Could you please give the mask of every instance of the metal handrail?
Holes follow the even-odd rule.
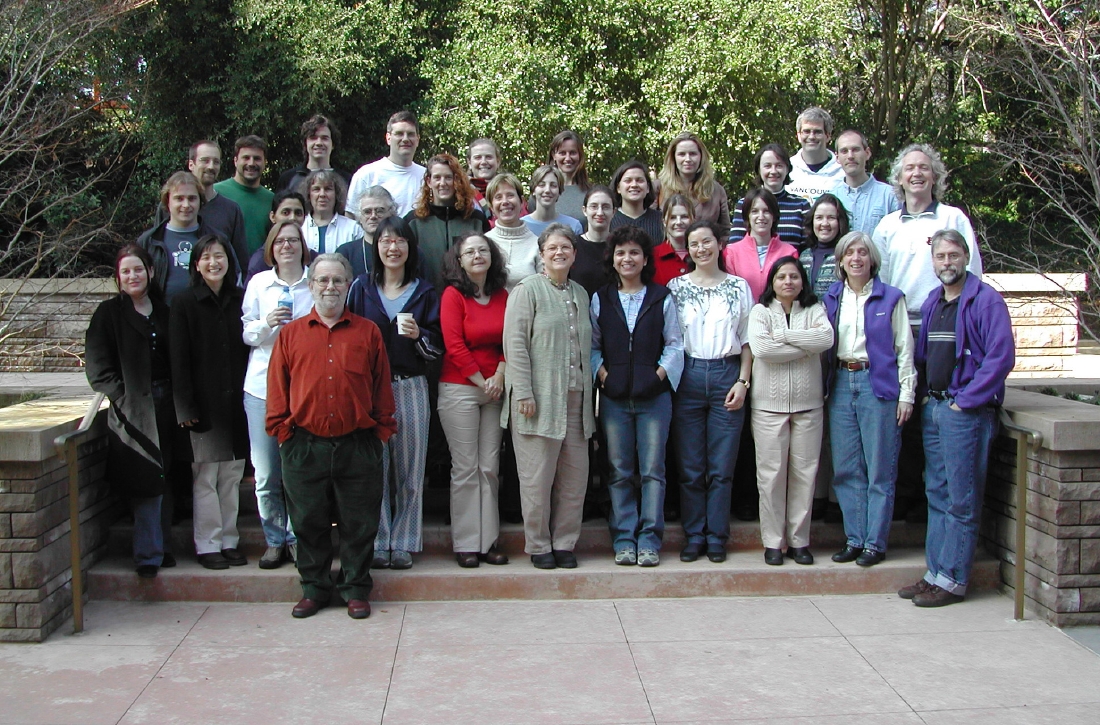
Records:
[[[1014,572],[1014,619],[1020,620],[1024,619],[1026,550],[1027,480],[1028,467],[1027,448],[1041,446],[1043,439],[1042,433],[1016,424],[1002,406],[999,410],[1000,421],[1010,437],[1016,439],[1016,558]]]
[[[105,398],[104,393],[96,393],[79,425],[75,430],[55,438],[54,444],[62,458],[66,461],[68,472],[68,483],[72,585],[74,634],[83,632],[83,574],[81,564],[79,485],[78,448],[86,436]]]

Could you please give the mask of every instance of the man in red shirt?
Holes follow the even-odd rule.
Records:
[[[369,594],[373,585],[369,572],[379,520],[382,492],[382,444],[396,431],[390,369],[381,333],[375,324],[344,309],[353,269],[344,257],[336,254],[322,254],[309,267],[308,280],[315,307],[309,315],[287,324],[277,337],[269,365],[266,431],[279,441],[287,509],[298,539],[297,564],[304,596],[291,612],[295,618],[309,617],[328,605],[333,595],[331,526],[334,516],[340,536],[341,576],[337,585],[352,618],[361,619],[370,616]]]

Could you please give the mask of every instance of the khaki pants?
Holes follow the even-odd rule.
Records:
[[[823,429],[823,408],[791,414],[776,413],[754,409],[752,415],[753,433],[756,445],[757,480],[760,499],[759,510],[762,541],[765,547],[782,549],[785,541],[788,547],[803,547],[809,545],[810,518]]]
[[[498,474],[500,448],[503,431],[500,425],[502,401],[492,401],[479,386],[451,383],[439,383],[438,414],[449,445],[451,457],[450,502],[453,551],[486,553],[496,543],[499,533],[498,496],[499,481]]]
[[[583,393],[571,392],[568,399],[567,431],[564,440],[521,434],[513,430],[513,440],[519,477],[525,536],[525,553],[541,554],[556,550],[572,551],[580,535],[588,471],[588,446],[583,430]]]

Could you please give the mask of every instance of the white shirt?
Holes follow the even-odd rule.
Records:
[[[970,221],[960,209],[934,201],[925,211],[910,215],[905,208],[884,217],[875,230],[872,237],[880,252],[883,263],[878,276],[883,282],[898,288],[905,294],[911,324],[920,325],[920,309],[930,293],[942,285],[933,271],[930,242],[933,233],[946,229],[954,229],[962,234],[970,249],[969,271],[980,277],[983,270],[980,251]]]
[[[371,186],[380,185],[390,192],[397,206],[397,216],[403,217],[413,209],[421,189],[426,170],[424,166],[414,163],[407,167],[396,165],[386,156],[361,167],[353,174],[345,209],[355,211],[359,209],[358,198]]]
[[[703,287],[691,281],[689,274],[671,279],[668,285],[676,304],[684,340],[684,351],[687,356],[700,359],[715,360],[741,354],[743,344],[747,342],[748,319],[753,303],[751,290],[743,278],[731,275],[714,287]]]
[[[361,226],[347,217],[337,213],[328,223],[325,234],[325,249],[319,249],[320,235],[318,226],[310,215],[306,216],[302,228],[306,245],[313,251],[319,253],[333,253],[342,244],[363,238],[364,234]]]
[[[306,267],[301,279],[290,285],[279,279],[273,269],[257,273],[248,283],[242,305],[243,341],[252,347],[246,372],[244,392],[266,401],[267,371],[274,344],[280,327],[272,328],[267,323],[267,315],[276,308],[284,287],[289,287],[293,301],[292,320],[308,315],[313,307],[313,299],[308,287]]]
[[[538,251],[538,237],[534,235],[526,225],[515,227],[504,227],[499,224],[484,235],[496,245],[501,253],[506,267],[507,278],[505,289],[510,293],[521,280],[530,275],[540,272],[542,267],[541,258]]]

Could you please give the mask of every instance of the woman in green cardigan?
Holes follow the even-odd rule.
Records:
[[[567,225],[553,222],[542,232],[537,243],[544,270],[521,281],[509,295],[504,324],[504,350],[508,368],[502,426],[511,424],[519,478],[526,544],[525,549],[537,569],[574,568],[578,565],[573,551],[580,534],[589,463],[587,440],[595,430],[592,399],[591,334],[588,297],[581,286],[567,277],[576,255],[577,238]]]

